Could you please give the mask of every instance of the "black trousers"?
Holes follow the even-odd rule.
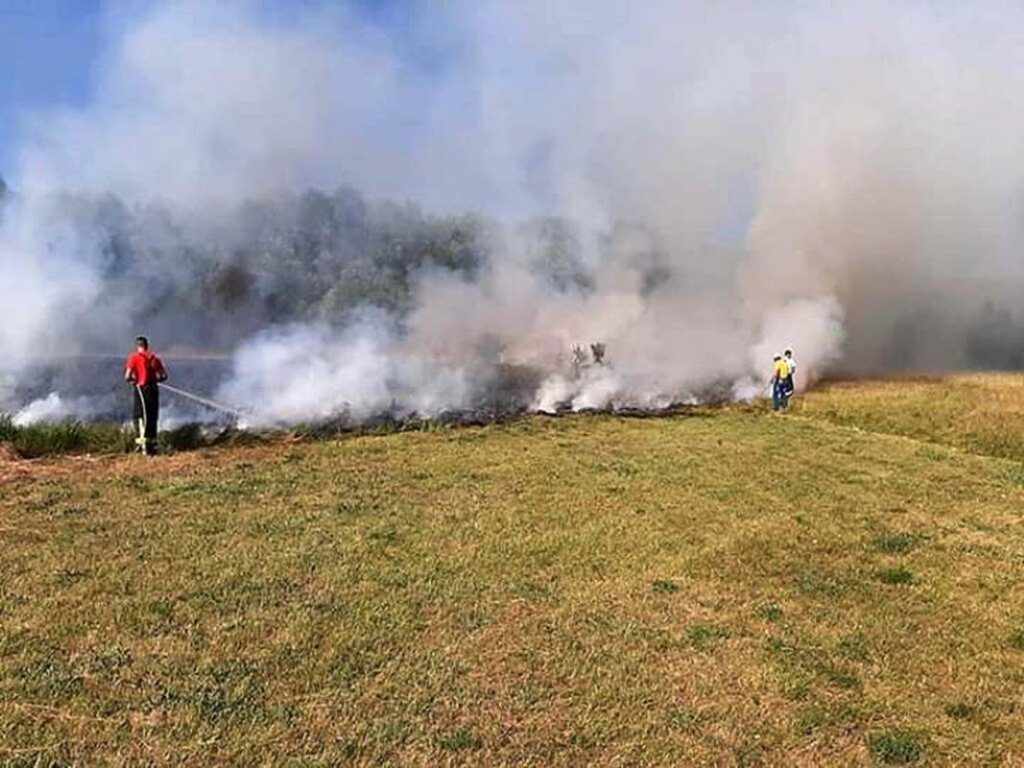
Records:
[[[155,382],[150,382],[145,385],[133,387],[133,417],[136,422],[143,420],[145,427],[143,437],[148,441],[155,441],[157,437],[157,427],[159,415],[159,388]]]

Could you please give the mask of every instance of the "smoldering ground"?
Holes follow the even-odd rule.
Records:
[[[26,114],[0,232],[0,285],[8,318],[0,327],[4,408],[19,409],[38,392],[39,369],[25,361],[59,352],[115,353],[138,332],[147,332],[161,347],[228,354],[234,361],[205,391],[274,423],[389,412],[428,415],[508,399],[519,407],[658,407],[725,390],[740,398],[758,391],[772,352],[791,344],[804,374],[829,370],[866,372],[1020,366],[1024,326],[1015,298],[1024,281],[1021,258],[1024,95],[1017,87],[1024,11],[992,2],[957,9],[926,4],[683,4],[658,0],[635,7],[584,0],[400,4],[391,17],[368,16],[360,6],[306,3],[284,15],[265,3],[111,3],[107,42],[87,106]],[[83,412],[81,372],[60,364],[49,389]],[[610,365],[573,370],[572,345],[605,342]]]

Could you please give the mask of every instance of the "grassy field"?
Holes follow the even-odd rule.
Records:
[[[273,764],[514,765],[1024,765],[1024,455],[1024,378],[1006,376],[833,385],[801,399],[789,415],[741,405],[666,419],[537,418],[491,427],[200,450],[147,461],[137,456],[32,461],[0,490],[0,762],[7,765]]]
[[[1024,376],[1001,374],[975,374],[933,378],[897,379],[886,381],[846,382],[821,387],[799,405],[802,414],[866,430],[900,435],[953,446],[968,452],[1024,461]]]

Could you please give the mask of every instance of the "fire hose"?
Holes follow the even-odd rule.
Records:
[[[165,382],[162,382],[158,385],[163,389],[200,404],[212,409],[221,411],[236,417],[240,417],[244,414],[238,409],[226,406],[209,399],[170,385]]]

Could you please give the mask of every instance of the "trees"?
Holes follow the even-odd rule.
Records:
[[[328,194],[318,190],[243,202],[233,209],[206,215],[154,204],[132,206],[112,196],[55,195],[47,202],[47,215],[61,235],[59,257],[89,268],[97,283],[98,297],[89,306],[70,311],[61,321],[87,345],[94,347],[106,336],[123,335],[124,327],[148,327],[185,344],[227,348],[268,325],[317,320],[341,325],[362,307],[374,307],[399,316],[410,310],[416,278],[425,268],[471,275],[488,256],[489,223],[477,216],[431,216],[414,205],[369,201],[349,187]]]

